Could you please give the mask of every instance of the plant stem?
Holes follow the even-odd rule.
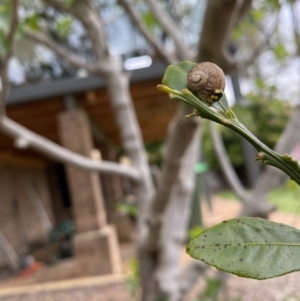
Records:
[[[287,174],[300,186],[300,168],[296,160],[287,155],[280,155],[268,147],[256,137],[241,123],[238,120],[234,113],[230,109],[226,110],[224,106],[220,102],[220,104],[224,109],[224,115],[214,110],[198,98],[191,92],[187,89],[180,91],[174,90],[166,86],[160,85],[157,87],[164,92],[168,93],[171,98],[177,98],[190,105],[196,110],[201,118],[212,120],[222,125],[231,129],[246,139],[256,148],[258,152],[256,160],[260,160],[264,163],[279,168]]]

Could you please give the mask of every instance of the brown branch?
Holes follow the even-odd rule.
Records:
[[[128,0],[120,0],[120,1],[130,16],[137,28],[140,32],[154,49],[159,57],[163,59],[165,61],[170,64],[174,64],[176,61],[175,59],[171,57],[171,55],[164,50],[163,45],[153,37],[151,35],[148,31],[146,27],[144,25],[141,19],[132,2]]]
[[[63,12],[67,12],[68,8],[69,7],[67,7],[60,2],[55,0],[43,0],[43,2],[47,5],[52,7],[58,10]]]
[[[202,30],[201,37],[199,43],[199,53],[197,57],[197,62],[208,61],[213,62],[220,66],[225,72],[227,72],[235,68],[236,64],[232,56],[228,50],[228,46],[229,38],[233,23],[236,19],[237,5],[237,0],[229,0],[225,1],[215,0],[209,0],[207,4]]]
[[[71,14],[80,21],[86,30],[88,36],[92,43],[94,53],[98,61],[103,60],[103,58],[109,55],[109,49],[105,29],[104,23],[98,11],[98,9],[93,0],[78,0],[70,7],[65,9],[65,11]],[[47,2],[57,2],[54,0],[47,0]]]
[[[78,0],[74,2],[74,4],[69,7],[62,5],[59,1],[55,0],[43,0],[45,4],[58,10],[70,14],[81,22],[85,29],[92,43],[93,49],[97,59],[97,62],[93,66],[89,66],[90,69],[85,69],[88,71],[96,75],[107,76],[110,71],[110,62],[102,58],[109,55],[108,46],[104,27],[104,23],[100,16],[98,12],[98,9],[93,0]],[[76,63],[77,60],[73,61]]]
[[[7,72],[8,66],[9,61],[12,55],[14,46],[14,41],[17,29],[18,21],[18,0],[12,0],[12,11],[10,21],[10,27],[7,38],[8,46],[8,48],[5,54],[1,59],[0,57],[0,74],[1,80],[0,103],[0,115],[5,114],[5,105],[8,92],[9,88],[9,81]]]
[[[235,27],[247,13],[251,7],[252,1],[253,0],[243,0],[239,7],[237,12],[236,17],[234,24]]]
[[[159,23],[167,34],[173,39],[176,49],[176,51],[180,60],[190,60],[192,59],[192,55],[189,48],[185,45],[185,42],[183,37],[180,33],[180,31],[177,25],[173,21],[167,12],[160,6],[156,0],[146,0],[146,2],[149,6],[152,12],[156,18]]]

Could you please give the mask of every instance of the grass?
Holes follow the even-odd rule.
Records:
[[[277,210],[288,212],[300,214],[300,187],[290,189],[284,186],[279,188],[278,188],[270,192],[267,197],[269,202],[274,205],[279,209]]]
[[[237,201],[238,199],[237,195],[232,191],[228,191],[230,190],[226,191],[220,191],[214,194],[214,196],[219,197],[225,200],[232,201]]]
[[[273,190],[267,195],[267,199],[269,203],[274,205],[281,211],[300,214],[300,187],[293,185],[292,186],[289,180],[286,184],[279,188]],[[219,197],[225,200],[236,201],[238,199],[235,193],[231,191],[222,191],[215,194],[215,196]]]

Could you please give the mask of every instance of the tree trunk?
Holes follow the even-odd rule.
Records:
[[[194,136],[182,160],[182,167],[180,171],[178,179],[172,191],[171,200],[168,205],[164,217],[159,244],[158,267],[155,273],[156,287],[157,285],[160,297],[170,301],[181,301],[181,296],[180,287],[178,284],[178,280],[181,270],[180,263],[186,242],[191,210],[191,204],[193,199],[193,195],[195,183],[195,174],[194,167],[198,158],[200,143],[200,127],[194,132]]]

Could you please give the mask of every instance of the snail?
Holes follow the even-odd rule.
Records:
[[[225,85],[225,76],[221,68],[219,68],[216,64],[209,62],[203,62],[198,64],[194,67],[191,70],[188,74],[188,87],[190,91],[197,92],[200,99],[204,101],[210,105],[214,102],[220,100],[224,93]]]

